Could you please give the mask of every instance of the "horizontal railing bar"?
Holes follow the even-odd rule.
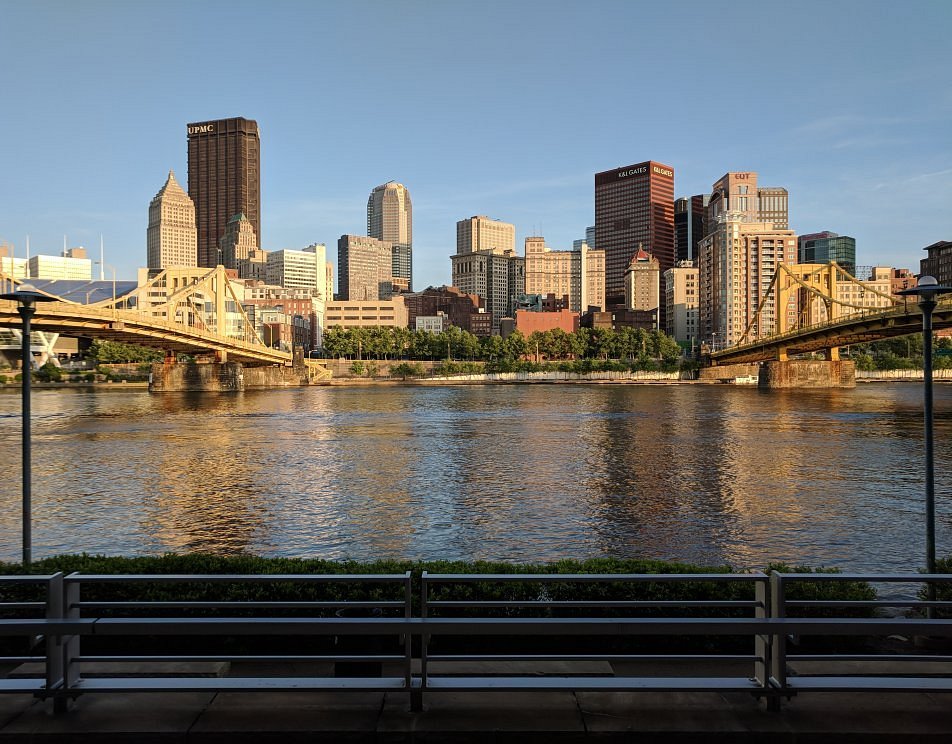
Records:
[[[75,661],[87,663],[115,663],[132,662],[136,663],[167,662],[185,663],[193,662],[313,662],[334,661],[337,657],[326,655],[268,655],[254,654],[250,655],[231,654],[227,655],[141,655],[135,656],[85,655],[74,657]],[[387,660],[405,660],[406,656],[402,654],[386,656]],[[340,657],[342,658],[371,659],[368,656]]]
[[[221,617],[189,618],[176,617],[147,618],[110,618],[0,620],[0,634],[45,633],[54,635],[180,634],[206,634],[230,632],[236,634],[325,634],[358,635],[418,633],[457,635],[464,634],[584,634],[598,631],[606,634],[691,635],[766,635],[782,633],[852,635],[872,635],[895,634],[952,636],[952,619],[869,618],[865,619],[843,618],[541,618],[247,618]]]
[[[750,662],[763,661],[763,657],[756,655],[726,655],[709,654],[695,655],[631,654],[525,654],[489,654],[481,655],[437,654],[427,651],[427,663],[435,661],[605,661],[686,662]]]
[[[135,657],[111,656],[86,656],[74,657],[73,661],[85,663],[133,663],[176,662],[180,663],[204,661],[209,662],[273,662],[277,661],[318,662],[361,661],[388,662],[405,662],[408,657],[404,654],[397,654],[342,654],[322,656],[264,656],[258,655],[245,657],[240,655],[216,656],[139,656]]]
[[[392,635],[412,632],[413,619],[401,618],[353,618],[301,617],[259,618],[211,617],[189,618],[178,617],[142,618],[138,617],[122,618],[107,617],[97,619],[91,634],[100,635],[150,635],[206,635],[211,634],[266,635]]]
[[[427,607],[471,607],[475,609],[484,608],[527,607],[576,607],[580,608],[669,607],[753,608],[762,607],[763,603],[752,600],[683,600],[661,600],[657,601],[643,600],[593,600],[589,601],[555,600],[433,600],[427,599]]]
[[[944,600],[896,600],[881,599],[877,600],[793,600],[785,601],[784,605],[788,607],[828,607],[832,608],[839,607],[847,608],[852,607],[902,607],[915,608],[934,607],[945,608],[952,607],[952,601]]]
[[[0,602],[0,611],[6,610],[27,609],[41,609],[46,607],[46,603],[42,601],[31,601],[29,602]]]
[[[899,661],[930,662],[952,662],[952,656],[941,656],[910,654],[858,654],[852,655],[844,654],[840,655],[806,654],[792,654],[788,653],[786,657],[788,661],[876,661],[895,662]]]
[[[874,583],[915,583],[938,582],[952,582],[952,574],[923,574],[919,573],[885,574],[831,573],[782,573],[778,572],[772,575],[779,577],[783,582],[794,581],[832,581],[836,582],[851,581]]]
[[[233,609],[237,607],[253,609],[359,608],[404,608],[406,603],[400,600],[360,601],[242,601],[226,600],[221,602],[205,601],[150,601],[146,603],[130,601],[117,602],[103,601],[85,601],[71,604],[69,608],[90,609],[126,609],[133,608],[145,611],[153,608],[168,609]]]
[[[52,579],[55,575],[9,575],[0,577],[0,583],[32,583],[30,584],[46,583]]]
[[[431,574],[425,573],[422,578],[427,583],[469,583],[487,581],[524,583],[529,582],[622,583],[688,582],[695,581],[726,582],[738,581],[743,582],[761,582],[769,578],[766,574],[595,574],[441,574]]]
[[[606,634],[633,635],[763,635],[784,633],[850,635],[879,635],[901,633],[925,635],[934,634],[952,636],[952,619],[908,619],[876,618],[859,620],[850,618],[573,618],[227,618],[173,618],[101,618],[95,621],[90,633],[115,635],[128,634],[210,634],[214,633],[295,635],[322,634],[359,635],[417,633],[460,635],[590,634],[597,631]]]
[[[0,635],[40,634],[59,635],[64,635],[84,633],[91,634],[93,625],[97,622],[95,618],[73,619],[11,619],[1,618],[0,623]]]
[[[338,583],[345,582],[368,583],[388,583],[403,584],[408,576],[404,574],[324,574],[320,575],[300,574],[114,574],[84,574],[74,573],[65,577],[64,581],[72,583],[244,583],[279,582],[304,583]]]

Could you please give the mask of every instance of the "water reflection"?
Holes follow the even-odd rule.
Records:
[[[36,391],[34,398],[34,555],[79,551],[125,554],[197,551],[371,559],[380,557],[533,560],[614,556],[658,558],[747,567],[781,561],[865,569],[916,570],[923,560],[921,387],[899,384],[860,387],[850,391],[762,391],[724,386],[479,386],[452,388],[314,388],[221,395],[150,395],[140,391]],[[0,483],[0,558],[19,556],[19,396],[0,393],[0,442],[4,477]],[[952,511],[947,499],[952,386],[936,386],[936,457],[939,553],[952,552]]]

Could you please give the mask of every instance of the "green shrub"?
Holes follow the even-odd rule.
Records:
[[[48,361],[40,368],[35,373],[38,380],[45,382],[60,382],[63,377],[63,371],[54,362]]]
[[[405,380],[410,377],[421,377],[425,375],[425,368],[423,364],[418,362],[405,362],[395,365],[390,368],[390,375],[400,377]]]

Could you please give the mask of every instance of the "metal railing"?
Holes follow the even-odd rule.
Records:
[[[919,600],[915,586],[952,584],[952,575],[894,574],[550,574],[422,575],[417,596],[409,572],[399,575],[56,575],[0,577],[0,640],[5,644],[0,692],[23,692],[54,700],[54,709],[61,712],[70,698],[86,693],[219,690],[371,690],[407,693],[411,709],[422,710],[423,695],[450,690],[614,690],[743,691],[765,699],[770,708],[779,709],[780,697],[815,691],[952,691],[952,656],[927,648],[870,647],[869,638],[952,639],[952,602]],[[228,677],[214,671],[185,674],[181,665],[231,664]],[[862,593],[866,584],[892,588],[881,598]],[[158,585],[175,585],[171,600],[154,598]],[[26,638],[26,653],[14,653],[9,644],[18,637]],[[810,583],[810,599],[797,589]]]
[[[734,627],[735,620],[768,618],[768,577],[764,574],[625,574],[434,575],[423,572],[421,616],[426,620],[421,646],[421,690],[452,689],[478,690],[529,689],[701,690],[740,691],[769,695],[770,638]],[[709,653],[697,637],[734,635],[745,634],[747,643],[726,643],[726,652]],[[499,636],[515,637],[519,651],[499,652]],[[481,598],[479,586],[491,587],[491,595],[508,594],[507,600]],[[725,593],[728,586],[739,596],[728,599],[703,599]],[[697,677],[695,670],[704,664],[717,673]],[[737,673],[725,676],[726,665]],[[568,637],[571,651],[563,650]],[[440,641],[448,650],[439,651]],[[688,664],[691,674],[682,672]],[[451,639],[465,638],[462,644]]]

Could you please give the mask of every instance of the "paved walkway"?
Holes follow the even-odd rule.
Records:
[[[429,693],[424,712],[410,713],[406,693],[158,693],[92,694],[80,697],[66,714],[53,715],[51,705],[18,694],[0,698],[0,742],[98,742],[147,744],[153,742],[288,744],[319,741],[378,742],[507,742],[544,741],[552,743],[581,741],[670,742],[797,742],[875,743],[952,741],[952,694],[809,694],[785,703],[783,713],[770,713],[745,694],[685,693]]]

